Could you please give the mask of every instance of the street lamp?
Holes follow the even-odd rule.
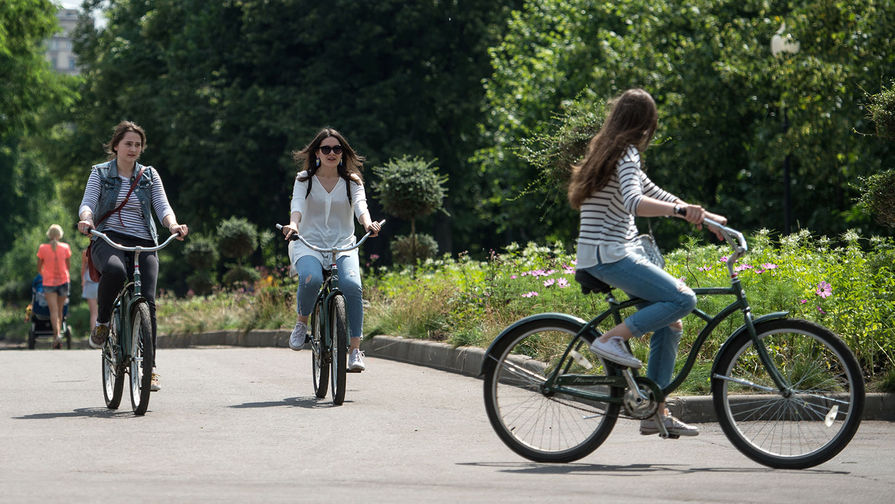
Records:
[[[780,57],[785,53],[790,54],[794,54],[798,53],[800,47],[798,42],[793,39],[789,33],[784,34],[787,28],[784,21],[772,37],[770,46],[773,57]],[[790,154],[788,151],[783,163],[784,194],[784,234],[788,236],[791,232],[791,202],[790,179]],[[788,130],[789,124],[783,100],[781,98],[781,109],[783,117],[783,127],[784,135]]]

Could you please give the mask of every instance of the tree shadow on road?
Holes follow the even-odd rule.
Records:
[[[307,409],[314,409],[334,407],[333,403],[328,399],[319,399],[314,396],[308,396],[306,397],[297,397],[285,398],[280,401],[269,401],[245,403],[228,406],[231,408],[243,409],[248,408],[289,407],[299,407]],[[345,403],[351,402],[346,400]]]
[[[41,420],[63,418],[136,418],[132,411],[118,410],[113,410],[106,408],[79,408],[69,412],[57,412],[37,413],[15,417],[11,417],[14,419]]]
[[[762,467],[694,467],[683,464],[639,464],[617,465],[591,464],[580,463],[554,464],[527,462],[507,463],[473,463],[458,463],[458,465],[501,468],[500,472],[519,474],[537,474],[546,475],[588,473],[598,473],[623,477],[641,475],[649,473],[670,473],[687,474],[710,473],[740,473],[745,474],[778,473],[785,470]],[[801,469],[791,471],[800,474],[835,475],[848,475],[849,471],[838,471],[818,469]]]

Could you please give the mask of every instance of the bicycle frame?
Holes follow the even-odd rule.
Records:
[[[116,319],[118,334],[115,335],[118,340],[113,350],[115,350],[116,365],[127,364],[124,360],[131,355],[132,329],[130,322],[134,308],[138,303],[147,302],[141,291],[141,278],[139,262],[140,254],[144,252],[154,252],[165,248],[179,235],[173,234],[163,243],[154,247],[124,246],[113,241],[105,234],[92,228],[90,233],[102,239],[112,247],[122,251],[134,253],[133,280],[127,281],[116,296],[113,311],[113,315]]]
[[[683,383],[694,366],[699,352],[717,326],[737,311],[743,312],[744,322],[726,341],[725,345],[744,331],[748,332],[762,363],[767,370],[779,392],[785,395],[791,387],[771,359],[763,343],[757,336],[754,323],[784,317],[788,312],[775,312],[753,320],[750,306],[733,265],[747,250],[745,239],[741,233],[706,218],[706,224],[719,229],[726,239],[734,248],[735,253],[726,260],[731,282],[730,287],[693,288],[696,296],[732,295],[737,298],[714,316],[696,308],[690,313],[706,322],[696,339],[684,365],[667,387],[661,389],[649,379],[637,376],[636,371],[625,369],[633,375],[611,376],[563,375],[563,368],[568,369],[569,365],[556,367],[541,387],[545,393],[561,393],[607,403],[622,403],[624,398],[596,394],[568,387],[572,385],[605,385],[622,388],[632,385],[631,381],[639,381],[651,389],[659,402]],[[610,317],[616,325],[622,322],[621,311],[635,307],[645,301],[636,298],[619,303],[610,291],[606,296],[610,307],[585,324],[565,350],[560,362],[569,362],[570,355],[577,346],[588,341],[584,335],[592,336],[590,340],[599,336],[598,325]],[[716,378],[727,379],[723,376],[712,375]]]

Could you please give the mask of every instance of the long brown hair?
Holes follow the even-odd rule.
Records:
[[[585,199],[606,186],[615,170],[617,164],[628,145],[634,145],[641,151],[646,150],[656,130],[658,113],[653,98],[644,89],[629,89],[609,102],[610,111],[600,130],[589,142],[587,154],[581,163],[573,165],[568,192],[568,198],[571,205],[576,210],[580,208]]]
[[[320,147],[323,140],[329,137],[335,137],[339,142],[342,148],[342,161],[337,168],[339,176],[349,183],[353,175],[356,176],[358,181],[362,181],[361,172],[365,158],[356,153],[341,133],[334,129],[328,127],[320,130],[314,138],[307,146],[300,150],[293,151],[293,159],[306,173],[305,178],[299,178],[300,181],[304,181],[313,176],[319,167],[311,160],[316,160],[316,152]]]

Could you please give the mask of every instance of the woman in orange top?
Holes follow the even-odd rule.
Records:
[[[57,224],[52,224],[46,233],[50,243],[41,244],[37,253],[38,261],[38,272],[41,274],[45,297],[49,308],[51,324],[54,332],[54,348],[61,348],[61,340],[60,336],[63,317],[63,310],[69,294],[70,280],[69,272],[71,252],[68,244],[60,241],[63,236],[63,229]]]

